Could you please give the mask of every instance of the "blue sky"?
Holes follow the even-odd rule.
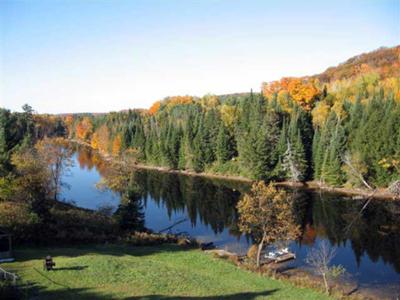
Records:
[[[147,108],[153,102],[166,96],[187,94],[201,96],[207,93],[218,94],[254,90],[258,91],[262,81],[269,81],[285,76],[298,76],[318,73],[355,55],[384,46],[400,45],[400,0],[295,1],[185,0],[145,0],[139,1],[79,0],[0,0],[0,106],[18,111],[25,102],[41,113],[90,112],[101,112],[133,108]]]

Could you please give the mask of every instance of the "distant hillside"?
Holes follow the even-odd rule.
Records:
[[[331,67],[322,73],[310,76],[298,77],[284,77],[279,80],[262,83],[262,92],[265,97],[270,98],[276,96],[283,102],[287,94],[301,105],[308,110],[312,109],[315,102],[324,98],[329,91],[335,99],[344,99],[355,100],[356,94],[360,92],[359,88],[363,86],[363,93],[371,94],[382,88],[387,92],[393,94],[396,101],[400,99],[400,46],[396,46],[391,48],[380,48],[374,51],[353,57],[335,67]]]
[[[324,83],[328,83],[337,80],[348,79],[353,78],[363,73],[374,72],[378,73],[380,75],[381,79],[389,77],[400,77],[400,45],[390,48],[382,47],[374,51],[368,53],[364,53],[353,57],[335,67],[330,67],[322,73],[310,77],[315,78]]]

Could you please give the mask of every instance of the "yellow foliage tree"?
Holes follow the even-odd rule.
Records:
[[[314,102],[317,97],[320,93],[319,89],[312,83],[310,82],[306,82],[300,79],[294,78],[289,82],[288,87],[288,91],[291,97],[299,104],[307,110],[311,110]]]
[[[91,146],[92,148],[97,150],[99,145],[99,137],[97,132],[95,132],[92,136],[91,142]]]
[[[312,120],[314,127],[318,127],[321,128],[325,123],[328,117],[330,110],[330,106],[325,102],[319,102],[316,106],[312,111],[311,113],[312,115]]]
[[[292,205],[294,200],[283,190],[277,190],[271,182],[267,187],[264,182],[260,181],[253,184],[251,192],[245,195],[238,203],[237,207],[239,215],[239,220],[238,225],[240,230],[245,233],[251,234],[258,245],[257,258],[257,266],[260,267],[260,254],[265,244],[270,245],[279,241],[281,242],[295,239],[299,236],[300,228],[295,224]]]
[[[237,118],[236,111],[236,107],[230,105],[224,104],[220,107],[221,118],[224,123],[225,126],[231,129],[233,129],[235,123]]]
[[[121,135],[119,134],[114,138],[112,146],[112,155],[115,156],[119,156],[121,150],[122,140]]]
[[[174,96],[167,98],[166,102],[167,104],[167,108],[170,109],[174,107],[174,106],[181,105],[190,104],[194,102],[194,100],[192,96],[187,95],[185,96]]]
[[[99,148],[100,152],[107,153],[109,152],[109,142],[110,144],[109,137],[109,131],[107,126],[106,125],[102,125],[98,130],[97,132],[98,134],[98,150]]]

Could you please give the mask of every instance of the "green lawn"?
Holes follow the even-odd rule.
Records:
[[[241,270],[230,263],[203,253],[198,250],[185,250],[177,246],[135,247],[110,245],[100,246],[65,248],[26,248],[17,250],[15,254],[17,262],[2,264],[2,267],[18,273],[21,277],[20,284],[26,298],[41,299],[329,299],[323,295],[309,289],[301,289],[284,282],[263,277],[257,274]],[[49,272],[43,271],[42,260],[48,254],[53,256],[56,263],[56,270]]]

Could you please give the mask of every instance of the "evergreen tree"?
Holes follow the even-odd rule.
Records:
[[[216,143],[216,156],[219,163],[225,163],[225,162],[230,160],[235,154],[235,145],[234,140],[232,136],[229,131],[223,123],[221,122],[220,127],[219,125],[219,130]]]
[[[131,231],[140,231],[144,229],[144,219],[143,206],[139,189],[135,183],[131,181],[128,188],[123,194],[121,198],[121,202],[116,211],[114,215],[119,225],[122,230]]]

